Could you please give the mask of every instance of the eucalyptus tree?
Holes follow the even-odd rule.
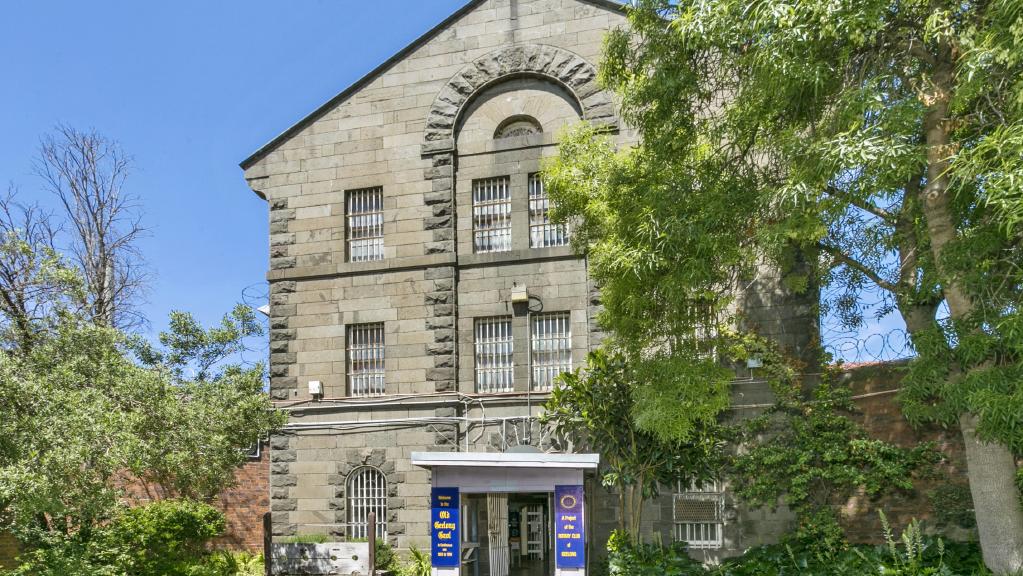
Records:
[[[911,418],[960,426],[965,440],[971,486],[986,563],[997,572],[1023,568],[1023,524],[1013,451],[1023,453],[1023,394],[1020,389],[1021,318],[1020,222],[1023,217],[1023,8],[1017,0],[950,1],[946,0],[637,0],[630,10],[630,28],[613,32],[607,39],[600,80],[619,95],[623,120],[638,130],[637,146],[619,152],[595,130],[580,129],[568,134],[547,176],[558,217],[578,220],[579,242],[589,249],[593,276],[604,288],[605,317],[624,332],[651,337],[667,329],[681,333],[692,328],[692,303],[702,301],[717,310],[728,310],[730,295],[765,262],[787,271],[786,284],[797,292],[824,283],[839,287],[839,298],[821,304],[836,307],[847,322],[858,323],[865,290],[880,289],[888,308],[902,314],[920,357],[902,395]],[[935,313],[947,305],[948,319]]]

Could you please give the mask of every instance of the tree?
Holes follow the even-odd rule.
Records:
[[[0,199],[0,336],[5,348],[27,352],[39,336],[38,332],[46,329],[43,325],[45,319],[54,317],[55,309],[69,308],[79,292],[78,277],[67,265],[54,246],[56,232],[49,215],[36,205],[25,205],[18,202],[12,188],[6,196]]]
[[[630,12],[630,29],[613,32],[607,40],[600,80],[619,94],[623,119],[640,131],[638,147],[618,152],[599,133],[584,129],[568,135],[550,172],[550,194],[562,216],[579,218],[595,276],[606,281],[605,304],[625,327],[657,333],[659,318],[685,318],[685,306],[704,295],[724,303],[760,261],[789,270],[788,285],[796,290],[822,283],[839,287],[837,300],[822,302],[852,324],[862,320],[864,289],[880,289],[888,308],[902,314],[920,357],[903,396],[916,419],[959,425],[966,443],[970,478],[985,560],[994,571],[1015,571],[1023,567],[1023,514],[1013,480],[1016,469],[1011,447],[1020,447],[1018,419],[1023,410],[1018,378],[1020,277],[1019,222],[1023,93],[1019,2],[1008,0],[960,3],[941,0],[773,1],[708,0],[695,2],[639,0]],[[807,257],[817,266],[799,269],[793,254]],[[935,312],[944,303],[950,321],[939,321]]]
[[[67,252],[83,280],[84,288],[80,295],[82,308],[87,311],[92,321],[100,325],[129,328],[143,322],[135,306],[145,287],[145,268],[137,243],[145,231],[141,223],[137,197],[126,190],[125,183],[131,167],[131,160],[116,143],[94,131],[80,131],[67,125],[57,125],[54,135],[43,137],[35,169],[48,190],[58,199],[67,223],[68,245]]]
[[[264,389],[263,366],[248,368],[230,365],[202,380],[183,380],[172,377],[169,369],[141,365],[133,359],[134,337],[70,317],[63,320],[52,337],[37,344],[28,355],[0,354],[0,514],[26,543],[43,542],[47,534],[71,534],[100,524],[111,517],[129,484],[141,481],[150,498],[188,497],[207,501],[233,482],[233,470],[245,461],[247,448],[283,424],[283,415],[273,410]]]
[[[716,426],[716,416],[727,402],[727,384],[731,374],[712,365],[700,375],[693,374],[690,363],[678,364],[669,357],[660,357],[639,365],[627,360],[624,354],[605,348],[590,353],[585,369],[561,375],[545,407],[542,421],[551,424],[573,441],[601,454],[603,469],[601,480],[604,486],[617,491],[620,505],[619,528],[639,541],[643,502],[657,494],[659,485],[672,485],[676,482],[704,481],[717,474],[720,463],[720,444],[707,431]],[[636,392],[647,388],[653,367],[665,371],[657,379],[661,381],[672,380],[668,375],[679,368],[685,369],[685,375],[675,374],[692,385],[672,385],[669,389],[687,391],[688,398],[674,397],[670,402],[674,420],[670,425],[675,433],[658,435],[642,429],[636,422]],[[718,406],[709,408],[705,398],[716,399]],[[677,431],[681,422],[688,429],[684,432]]]

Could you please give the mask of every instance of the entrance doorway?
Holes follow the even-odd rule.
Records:
[[[509,561],[509,576],[549,576],[553,573],[550,568],[553,557],[551,530],[550,493],[518,493],[507,495],[507,530]]]
[[[579,576],[585,575],[584,471],[596,469],[599,463],[598,454],[584,454],[459,452],[415,452],[411,454],[412,464],[432,470],[431,519],[432,551],[445,561],[443,566],[434,565],[434,576],[555,576],[555,561]],[[448,503],[461,501],[460,521],[452,523]],[[571,490],[572,494],[562,494],[555,508],[554,494]],[[452,539],[460,545],[451,546]]]

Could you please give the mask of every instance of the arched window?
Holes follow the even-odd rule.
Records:
[[[363,466],[356,469],[349,475],[346,488],[348,524],[348,536],[350,540],[362,540],[368,538],[368,514],[373,511],[376,515],[377,525],[376,538],[387,539],[387,480],[382,472],[372,466]]]
[[[538,121],[529,116],[523,115],[517,115],[508,118],[501,122],[494,134],[494,139],[498,139],[536,134],[541,133],[542,129]]]

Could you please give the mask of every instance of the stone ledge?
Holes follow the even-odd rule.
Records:
[[[456,262],[454,254],[448,253],[440,253],[420,256],[387,259],[369,262],[347,263],[331,265],[272,270],[267,272],[267,280],[273,282],[284,280],[292,280],[327,277],[339,277],[399,271],[448,265],[452,265]]]

